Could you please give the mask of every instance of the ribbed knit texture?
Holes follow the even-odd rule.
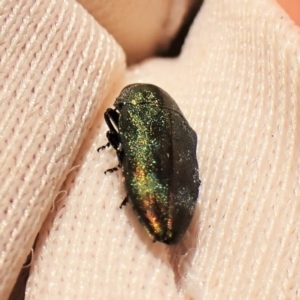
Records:
[[[119,172],[104,176],[104,170],[117,164],[114,151],[107,149],[98,154],[96,148],[106,143],[105,133],[107,129],[101,113],[75,164],[81,167],[70,174],[64,188],[68,193],[66,197],[56,204],[57,215],[50,217],[42,232],[31,277],[27,289],[28,299],[111,299],[188,299],[188,295],[196,299],[299,299],[300,280],[299,276],[300,260],[299,246],[300,218],[299,180],[300,176],[299,131],[300,34],[298,29],[274,1],[260,1],[208,0],[204,5],[189,35],[180,58],[175,60],[153,59],[138,67],[128,74],[128,82],[141,81],[155,83],[166,89],[178,102],[187,118],[198,133],[198,155],[202,184],[197,212],[189,231],[181,243],[168,251],[166,246],[152,243],[138,223],[129,206],[119,211],[118,206],[125,196]],[[182,288],[179,296],[177,288]]]
[[[112,76],[117,78],[124,65],[124,58],[111,37],[93,21],[91,17],[78,5],[71,1],[31,1],[0,1],[0,99],[0,162],[1,166],[0,181],[0,299],[6,298],[23,264],[41,225],[45,218],[78,150],[83,138],[95,115],[100,99],[103,99],[112,83]]]
[[[138,222],[129,205],[120,211],[118,207],[125,195],[120,172],[104,175],[103,171],[118,164],[115,152],[109,148],[97,153],[96,148],[108,142],[105,136],[107,127],[103,119],[103,111],[112,104],[122,85],[121,81],[111,90],[79,152],[56,200],[50,201],[57,191],[58,181],[79,144],[79,136],[88,122],[88,114],[92,110],[96,92],[107,81],[99,70],[113,70],[120,59],[113,46],[103,47],[109,41],[99,27],[95,27],[83,11],[64,2],[54,1],[46,6],[40,17],[30,21],[24,17],[33,11],[38,2],[8,9],[3,28],[14,30],[4,55],[5,59],[17,52],[12,47],[17,30],[27,32],[23,26],[9,25],[24,9],[28,12],[20,20],[35,29],[40,28],[31,24],[48,24],[48,28],[37,48],[48,63],[31,74],[36,80],[34,84],[23,75],[19,78],[16,63],[4,68],[11,81],[23,79],[15,87],[4,89],[20,97],[13,109],[7,104],[6,114],[2,117],[12,129],[1,140],[2,168],[11,160],[23,166],[9,170],[11,175],[1,179],[1,244],[3,235],[10,243],[1,246],[1,278],[10,278],[29,251],[29,241],[33,239],[36,227],[52,204],[53,208],[40,232],[26,292],[26,299],[192,299],[300,299],[300,154],[300,31],[274,0],[206,0],[189,33],[181,55],[176,59],[151,59],[127,73],[127,82],[147,82],[159,85],[172,95],[199,136],[197,152],[202,183],[197,210],[189,230],[180,244],[172,247],[152,242]],[[45,43],[54,28],[61,31],[61,43]],[[38,56],[33,50],[19,57],[32,57],[27,64],[30,71]],[[58,55],[52,54],[65,48],[65,63],[54,60]],[[56,13],[52,27],[45,17]],[[9,103],[15,97],[6,97],[0,104]],[[17,139],[22,129],[28,138]],[[31,194],[21,194],[26,185]],[[24,170],[24,163],[28,171],[19,175],[18,170]],[[49,68],[58,72],[49,77]],[[65,81],[64,87],[60,83],[61,73]],[[65,69],[70,70],[72,77],[67,77]],[[36,98],[36,92],[45,95]],[[33,87],[24,89],[30,83]],[[8,283],[5,279],[1,287]]]
[[[300,299],[300,104],[300,30],[274,1],[261,1],[207,0],[190,32],[180,59],[175,62],[150,61],[131,74],[144,74],[139,80],[156,83],[172,93],[198,134],[198,155],[202,185],[198,210],[185,240],[172,251],[172,265],[184,291],[195,299]],[[158,79],[151,74],[160,74]]]

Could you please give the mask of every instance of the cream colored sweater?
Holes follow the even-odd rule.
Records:
[[[300,31],[274,0],[206,0],[189,33],[180,56],[175,59],[150,59],[126,71],[123,50],[88,13],[72,0],[1,1],[0,5],[0,166],[0,299],[7,298],[39,231],[38,243],[32,258],[30,275],[26,289],[26,299],[239,299],[300,299]],[[102,114],[112,103],[122,87],[128,82],[146,82],[159,85],[172,95],[198,135],[198,157],[202,182],[196,214],[183,241],[174,247],[152,242],[140,226],[129,205],[120,211],[118,207],[125,195],[120,172],[104,176],[103,171],[117,163],[115,152],[109,149],[97,154],[96,148],[106,143],[107,128]]]

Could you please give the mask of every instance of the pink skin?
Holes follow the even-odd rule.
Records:
[[[285,10],[289,15],[295,22],[298,25],[300,25],[300,1],[298,0],[277,0],[277,1]]]

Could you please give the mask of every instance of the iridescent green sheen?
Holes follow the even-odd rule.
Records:
[[[118,129],[119,144],[114,146],[117,151],[125,180],[128,200],[131,204],[140,221],[155,240],[169,244],[173,244],[179,241],[185,232],[192,218],[198,196],[198,189],[200,184],[196,154],[197,137],[195,132],[189,125],[176,103],[165,91],[153,85],[147,84],[134,84],[124,88],[114,104],[119,119],[113,120]]]

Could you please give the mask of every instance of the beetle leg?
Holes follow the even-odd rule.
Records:
[[[104,174],[111,173],[112,173],[118,170],[120,166],[118,164],[118,166],[113,168],[107,169],[104,173]]]
[[[108,130],[107,134],[106,134],[109,141],[108,143],[102,146],[97,149],[98,152],[110,146],[111,146],[118,151],[119,150],[120,142],[118,133],[109,131]]]
[[[114,149],[118,150],[118,149],[120,145],[120,141],[119,136],[117,132],[108,131],[107,133],[107,137],[109,141],[109,143]]]
[[[101,149],[102,150],[110,146],[110,145],[109,141],[108,143],[98,148],[97,151],[98,153]]]
[[[106,122],[111,132],[113,132],[117,133],[117,131],[115,127],[112,123],[111,120],[118,128],[119,118],[119,114],[116,109],[114,109],[108,108],[105,113],[104,116]]]
[[[107,137],[109,141],[107,144],[102,146],[97,149],[98,152],[110,146],[112,146],[117,150],[120,144],[118,133],[118,132],[113,124],[113,123],[117,126],[118,126],[119,120],[119,114],[116,109],[114,109],[108,108],[105,113],[104,116],[106,122],[109,128],[109,130],[107,133]]]
[[[122,202],[119,207],[120,209],[128,203],[128,197],[126,197]]]

